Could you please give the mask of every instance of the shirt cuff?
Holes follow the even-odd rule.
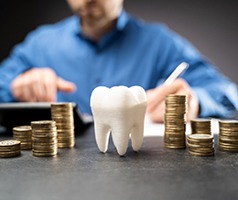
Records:
[[[200,109],[199,117],[203,118],[207,117],[224,118],[233,118],[235,113],[233,111],[226,109],[226,107],[220,102],[215,101],[213,97],[212,99],[212,94],[208,93],[209,92],[201,88],[193,88],[193,90],[197,96],[199,101]]]

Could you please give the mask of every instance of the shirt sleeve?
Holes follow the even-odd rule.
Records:
[[[14,97],[12,95],[11,88],[11,84],[14,79],[20,74],[28,70],[34,66],[33,59],[33,58],[37,57],[37,49],[38,43],[36,39],[36,33],[34,32],[30,34],[29,34],[23,42],[15,47],[13,49],[9,57],[4,60],[0,65],[0,102],[10,102],[15,101]]]
[[[185,39],[180,36],[176,33],[169,30],[166,27],[162,36],[161,49],[159,53],[160,60],[159,64],[162,69],[162,79],[166,79],[170,75],[177,65],[184,61],[188,63],[189,67],[185,73],[181,77],[186,80],[199,99],[200,107],[200,113],[199,117],[209,117],[230,118],[234,118],[238,109],[238,92],[237,85],[234,83],[227,77],[214,65],[206,58],[189,42]],[[161,80],[157,83],[161,85]]]

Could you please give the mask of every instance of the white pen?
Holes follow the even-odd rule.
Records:
[[[176,68],[171,74],[165,81],[165,82],[162,84],[167,86],[171,84],[172,84],[173,81],[180,75],[188,68],[189,64],[185,62],[183,62],[176,67]]]

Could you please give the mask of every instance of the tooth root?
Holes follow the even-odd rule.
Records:
[[[132,147],[134,151],[139,151],[139,149],[140,149],[143,142],[143,135],[144,127],[140,125],[141,126],[134,126],[131,131],[131,137]]]
[[[113,131],[112,129],[112,138],[114,145],[116,148],[119,155],[121,156],[125,155],[125,154],[127,150],[129,139],[129,131],[127,130],[119,131],[117,130]]]
[[[110,134],[110,127],[106,125],[102,124],[95,123],[95,132],[96,142],[98,147],[101,152],[105,153],[107,151],[108,147],[109,138]]]

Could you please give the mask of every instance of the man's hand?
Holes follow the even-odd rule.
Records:
[[[193,119],[197,117],[199,113],[199,103],[197,98],[190,87],[185,80],[181,79],[176,79],[170,86],[162,85],[154,89],[148,90],[147,93],[148,102],[147,109],[147,113],[150,119],[154,122],[163,122],[165,110],[165,97],[170,94],[188,95],[188,111],[187,115],[188,119],[189,120]]]
[[[66,81],[61,78],[57,76],[53,70],[49,68],[34,68],[30,70],[29,70],[15,78],[15,79],[12,83],[11,87],[13,96],[18,100],[20,101],[31,102],[52,102],[56,101],[57,91],[70,92],[74,92],[76,89],[75,85],[71,82]]]

